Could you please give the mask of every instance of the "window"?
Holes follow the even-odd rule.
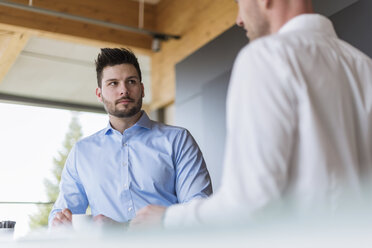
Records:
[[[1,115],[0,127],[0,220],[12,220],[17,222],[15,232],[15,237],[24,236],[29,230],[29,216],[37,212],[37,202],[48,203],[44,181],[46,179],[53,179],[52,170],[54,164],[53,160],[63,148],[63,142],[73,115],[73,111],[11,104],[4,103],[0,103],[0,117]],[[101,114],[83,112],[79,112],[77,115],[82,131],[83,138],[88,136],[107,126],[108,120],[107,115]]]

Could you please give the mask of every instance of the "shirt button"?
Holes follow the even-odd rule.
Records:
[[[128,185],[126,184],[124,184],[124,186],[126,189]]]
[[[123,166],[127,166],[127,163],[125,162],[123,162]]]
[[[132,207],[130,207],[129,206],[128,211],[132,211]]]
[[[123,146],[126,147],[127,145],[127,143],[124,143]]]

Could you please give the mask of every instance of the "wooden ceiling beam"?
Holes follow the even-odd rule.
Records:
[[[11,32],[4,30],[0,30],[0,84],[3,79],[10,69],[16,60],[16,59],[22,50],[29,39],[29,35],[26,33],[15,32]]]
[[[33,7],[45,9],[64,13],[83,17],[115,23],[133,27],[138,27],[139,9],[139,3],[132,0],[59,0],[33,0]],[[144,28],[151,30],[155,29],[155,12],[156,10],[155,5],[145,4],[144,13]],[[8,2],[12,2],[28,6],[28,0],[8,0]]]
[[[97,41],[117,44],[142,49],[151,50],[152,37],[144,34],[135,33],[83,22],[44,14],[35,13],[10,7],[0,6],[0,23],[33,30],[41,32],[54,33],[57,35],[64,35]],[[56,0],[38,0],[33,2],[34,7],[56,11],[71,15],[81,16],[79,17],[94,19],[126,26],[137,27],[138,23],[138,3],[130,0],[107,0],[103,1],[99,0],[66,0],[62,1]],[[144,28],[154,30],[154,21],[155,9],[153,5],[145,5],[145,15]],[[14,0],[11,2],[27,5],[29,0]]]

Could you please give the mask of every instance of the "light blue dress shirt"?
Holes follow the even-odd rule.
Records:
[[[65,208],[69,208],[73,214],[84,214],[89,204],[93,216],[102,214],[118,222],[126,222],[134,218],[137,210],[150,204],[169,206],[173,204],[186,202],[194,198],[207,197],[212,194],[212,184],[201,151],[190,133],[185,129],[178,127],[170,126],[152,121],[144,111],[137,124],[125,130],[123,134],[112,128],[110,124],[104,129],[92,135],[77,142],[70,152],[63,170],[60,185],[60,193],[49,216],[49,225],[55,214]]]

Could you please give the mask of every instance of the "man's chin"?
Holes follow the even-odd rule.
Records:
[[[131,117],[135,115],[135,113],[127,112],[116,112],[112,114],[110,114],[118,118],[127,118]]]
[[[129,107],[132,103],[133,102],[128,102],[126,103],[117,103],[115,107],[117,108],[126,109],[131,107]]]
[[[120,118],[127,118],[132,117],[139,113],[142,110],[131,109],[127,109],[129,110],[121,110],[120,112],[120,110],[110,113],[110,115]]]

